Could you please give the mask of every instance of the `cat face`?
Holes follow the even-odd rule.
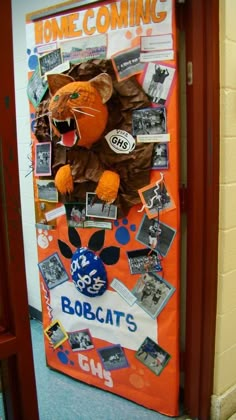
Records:
[[[52,75],[48,76],[49,89],[52,95],[49,106],[49,115],[52,127],[55,133],[60,139],[60,144],[67,147],[71,147],[75,145],[81,146],[89,148],[99,139],[105,128],[107,123],[108,115],[107,107],[105,103],[110,97],[112,93],[112,82],[110,76],[106,74],[102,74],[87,82],[83,81],[74,81],[70,76],[60,75]]]

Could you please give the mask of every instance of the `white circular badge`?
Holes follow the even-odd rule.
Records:
[[[132,136],[132,135],[127,132],[123,130],[117,129],[113,129],[115,130],[110,131],[105,137],[107,141],[110,148],[116,153],[123,153],[127,154],[133,151],[135,147],[135,140]]]

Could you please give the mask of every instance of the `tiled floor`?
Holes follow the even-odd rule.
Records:
[[[162,415],[115,395],[110,393],[74,380],[67,376],[49,369],[46,366],[45,361],[43,339],[42,326],[40,322],[32,320],[31,325],[34,359],[38,399],[40,416],[40,420],[137,420],[170,420],[170,418]]]

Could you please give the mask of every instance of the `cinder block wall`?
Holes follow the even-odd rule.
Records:
[[[218,283],[217,321],[216,332],[215,362],[214,383],[214,395],[220,395],[224,393],[232,387],[236,387],[236,26],[235,22],[236,10],[236,0],[220,0],[220,119],[220,211],[219,244]]]

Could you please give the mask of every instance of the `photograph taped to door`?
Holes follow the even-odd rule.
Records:
[[[142,202],[145,207],[145,210],[149,218],[159,217],[157,216],[162,212],[166,212],[174,209],[175,205],[171,196],[166,186],[165,181],[161,180],[146,186],[138,191]]]
[[[151,273],[148,272],[142,275],[138,280],[132,292],[136,298],[136,303],[149,314],[152,318],[156,318],[163,309],[173,294],[175,290],[165,279],[157,274]]]
[[[162,348],[156,343],[152,341],[149,337],[147,337],[138,350],[136,354],[136,358],[142,363],[146,366],[154,373],[157,375],[160,375],[162,371],[165,367],[169,361],[171,356]]]

